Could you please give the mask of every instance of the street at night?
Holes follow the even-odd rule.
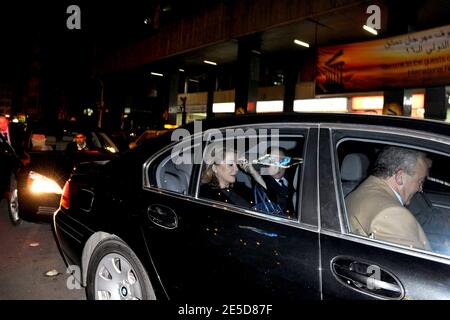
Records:
[[[345,300],[450,300],[450,0],[138,0],[134,1],[80,0],[16,0],[0,2],[0,300],[73,300],[84,305],[89,300],[148,300],[157,305],[176,304],[177,315],[199,317],[260,315],[271,316],[280,301],[295,307],[299,301]],[[221,304],[221,308],[184,303],[188,300]],[[256,304],[238,304],[251,298]],[[237,305],[222,304],[234,299]]]
[[[69,290],[67,286],[70,274],[66,273],[66,267],[56,244],[49,219],[41,219],[48,221],[38,222],[31,222],[23,221],[19,226],[14,226],[9,219],[5,200],[1,200],[0,205],[0,241],[1,245],[0,256],[0,299],[5,300],[86,300],[84,289],[78,289]],[[47,276],[46,273],[55,270],[59,273],[55,276]]]

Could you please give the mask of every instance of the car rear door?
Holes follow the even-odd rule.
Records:
[[[442,142],[442,138],[438,138],[420,132],[387,128],[368,127],[340,125],[340,127],[323,125],[320,132],[320,145],[319,164],[321,233],[320,231],[322,281],[323,299],[358,299],[450,299],[450,261],[447,256],[410,248],[349,233],[346,211],[340,180],[339,163],[337,159],[337,150],[341,142],[352,139],[374,143],[382,143],[419,149],[430,152],[450,153],[449,141]]]
[[[209,276],[209,262],[199,249],[198,233],[203,225],[201,216],[196,213],[198,209],[194,202],[191,189],[194,174],[197,166],[192,159],[183,163],[173,162],[172,153],[179,149],[185,148],[185,154],[193,155],[197,151],[201,160],[202,142],[201,137],[194,147],[194,139],[187,138],[184,142],[173,144],[151,156],[143,166],[143,180],[144,185],[139,203],[141,229],[146,241],[148,250],[157,273],[166,293],[170,299],[176,299],[185,294],[195,292]]]
[[[198,211],[204,218],[205,226],[202,230],[202,244],[204,252],[216,262],[211,267],[212,284],[221,290],[220,294],[229,297],[254,298],[268,298],[287,301],[296,301],[302,299],[320,299],[320,285],[318,268],[319,262],[319,254],[317,226],[317,204],[316,200],[317,180],[316,170],[317,160],[317,128],[313,125],[298,125],[290,128],[284,125],[270,125],[267,129],[279,130],[280,145],[301,137],[305,139],[302,153],[304,162],[298,177],[297,196],[299,200],[297,215],[294,219],[285,219],[251,211],[204,199],[199,195]],[[242,127],[244,131],[254,129],[259,133],[257,126]],[[205,207],[208,203],[213,204],[210,208]],[[243,136],[236,139],[242,141]]]

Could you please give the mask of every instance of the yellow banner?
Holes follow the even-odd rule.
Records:
[[[317,93],[382,90],[382,89],[397,88],[426,87],[450,84],[450,25],[415,33],[389,38],[358,43],[328,47],[318,49],[317,73],[316,77]]]

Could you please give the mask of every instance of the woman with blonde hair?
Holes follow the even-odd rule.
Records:
[[[236,182],[236,176],[239,169],[237,163],[237,155],[234,150],[225,148],[219,145],[216,145],[209,148],[209,154],[204,158],[205,165],[201,178],[200,196],[206,198],[249,208],[252,206],[251,195],[251,190],[244,183]]]

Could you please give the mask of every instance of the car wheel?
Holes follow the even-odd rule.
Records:
[[[15,174],[11,174],[9,191],[7,192],[8,208],[9,215],[13,225],[17,225],[21,223],[22,221],[19,215],[19,205],[18,192],[17,179]]]
[[[114,239],[109,239],[100,243],[94,251],[89,262],[87,278],[87,298],[90,300],[156,300],[155,293],[148,276],[142,264],[134,253],[124,242]]]

